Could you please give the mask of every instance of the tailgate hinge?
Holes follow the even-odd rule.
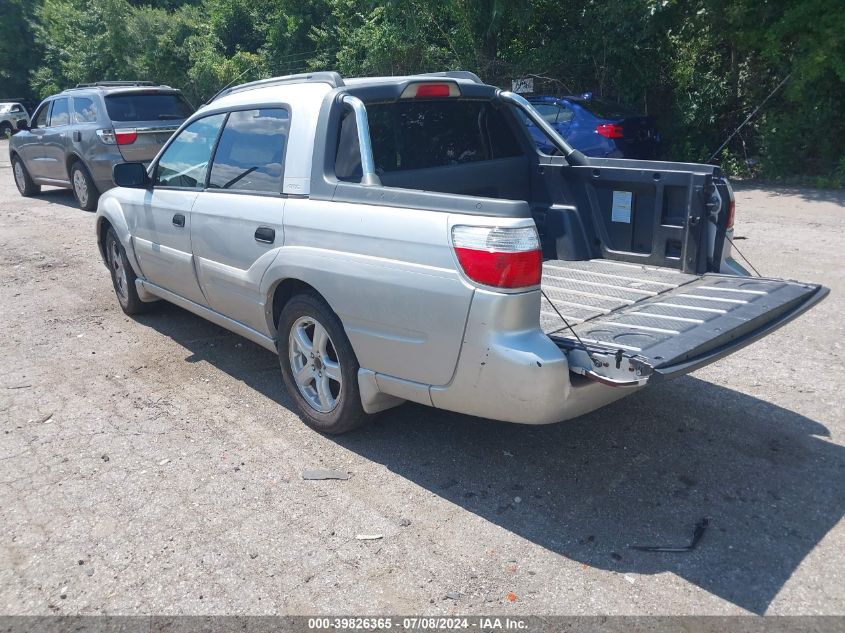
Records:
[[[573,347],[565,351],[569,362],[570,371],[609,386],[616,387],[639,387],[645,385],[653,373],[653,368],[643,356],[628,354],[621,349],[613,350],[602,348],[590,348],[589,355],[585,349]]]

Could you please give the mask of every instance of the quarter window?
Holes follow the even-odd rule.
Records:
[[[193,189],[203,189],[212,151],[225,115],[218,114],[196,120],[183,130],[179,134],[166,149],[156,168],[155,185]]]
[[[289,114],[282,107],[230,112],[216,150],[209,180],[209,188],[258,192],[280,193],[285,149],[289,126]]]
[[[74,123],[85,123],[96,122],[98,117],[96,108],[92,99],[83,97],[73,97],[73,117]]]
[[[69,106],[67,98],[62,98],[54,101],[50,117],[50,127],[64,126],[69,124]]]

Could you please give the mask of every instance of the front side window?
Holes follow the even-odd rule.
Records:
[[[39,128],[43,128],[47,127],[48,117],[49,112],[51,103],[48,102],[41,105],[33,118],[34,123],[33,127]]]
[[[75,123],[87,123],[96,122],[98,118],[96,108],[93,100],[85,97],[73,97],[73,119]]]
[[[289,127],[289,116],[287,110],[280,108],[266,108],[253,110],[232,112],[225,125],[214,158],[209,181],[209,188],[216,189],[280,193],[285,148]]]
[[[166,149],[157,165],[154,182],[155,186],[162,186],[195,189],[203,189],[212,151],[225,115],[221,113],[196,120],[178,134]]]
[[[68,98],[62,98],[54,100],[50,118],[50,127],[54,127],[68,125],[70,121]]]

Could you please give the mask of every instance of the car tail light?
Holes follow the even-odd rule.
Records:
[[[601,124],[596,127],[596,132],[600,135],[607,138],[623,138],[623,128],[621,125],[613,124]]]
[[[103,143],[108,145],[112,145],[116,144],[116,138],[115,140],[114,130],[110,129],[100,129],[95,131],[96,133]]]
[[[137,131],[133,129],[115,129],[114,134],[115,138],[118,145],[128,145],[134,143],[137,138]]]
[[[461,92],[457,83],[449,82],[438,83],[434,82],[415,82],[409,84],[403,91],[400,98],[404,99],[413,98],[422,99],[433,98],[461,97]]]
[[[728,212],[726,225],[726,229],[730,229],[734,227],[735,213],[735,208],[736,206],[735,199],[732,197],[729,203],[728,208]]]
[[[465,274],[472,280],[480,284],[502,288],[519,288],[533,286],[540,283],[542,268],[542,257],[536,227],[496,227],[454,226],[452,230],[452,242],[459,262]]]
[[[115,130],[109,129],[102,129],[95,131],[104,144],[111,145],[128,145],[134,143],[137,138],[137,131],[134,129],[119,129]]]

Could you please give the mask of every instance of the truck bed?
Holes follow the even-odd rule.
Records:
[[[562,347],[580,345],[555,311],[554,307],[566,318],[587,346],[613,353],[624,353],[626,357],[635,357],[663,376],[679,375],[711,362],[753,341],[797,316],[826,295],[827,290],[821,286],[791,281],[712,274],[695,275],[673,270],[605,260],[575,261],[550,260],[543,264],[542,288],[555,307],[542,298],[540,318],[543,331]]]

